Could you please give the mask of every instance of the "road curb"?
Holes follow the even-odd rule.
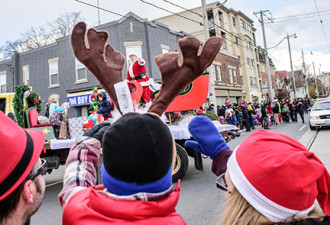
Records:
[[[308,129],[306,133],[299,139],[299,142],[305,146],[307,148],[308,148],[310,144],[313,140],[317,132],[318,131],[313,131],[309,129]]]

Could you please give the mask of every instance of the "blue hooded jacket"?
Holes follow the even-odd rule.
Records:
[[[103,99],[101,103],[100,101],[99,107],[101,108],[97,111],[98,114],[102,114],[104,118],[109,116],[110,114],[111,109],[111,105],[109,101],[108,102],[106,93],[102,92],[104,93],[100,93],[103,95]]]

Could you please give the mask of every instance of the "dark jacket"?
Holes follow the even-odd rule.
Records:
[[[248,120],[249,119],[248,110],[244,107],[242,107],[242,111],[243,117],[244,120]]]
[[[262,107],[261,110],[262,118],[267,118],[268,117],[266,107]]]
[[[305,107],[303,103],[299,102],[296,107],[297,107],[297,112],[299,113],[303,113],[305,109]]]
[[[111,105],[109,101],[105,98],[107,98],[106,95],[103,95],[103,99],[101,103],[100,101],[99,108],[100,108],[97,112],[98,114],[102,114],[104,118],[109,116],[110,114],[111,109]]]
[[[279,111],[279,108],[278,103],[275,103],[274,107],[272,108],[273,112],[273,113],[277,113],[278,115]]]

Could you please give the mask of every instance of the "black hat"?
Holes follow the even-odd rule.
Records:
[[[109,127],[105,133],[103,139],[103,164],[105,171],[111,177],[124,182],[140,184],[152,183],[159,180],[165,176],[171,169],[173,150],[173,139],[169,129],[160,119],[158,116],[150,114],[127,113]],[[104,186],[111,192],[111,187]],[[102,174],[104,180],[106,179]],[[102,182],[105,184],[108,182]]]

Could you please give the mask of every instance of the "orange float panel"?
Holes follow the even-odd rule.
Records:
[[[179,94],[172,102],[166,110],[165,112],[185,111],[190,110],[196,109],[203,105],[206,100],[208,93],[209,76],[208,75],[204,75],[200,77],[199,77],[192,82],[191,84],[186,87],[184,91]]]

